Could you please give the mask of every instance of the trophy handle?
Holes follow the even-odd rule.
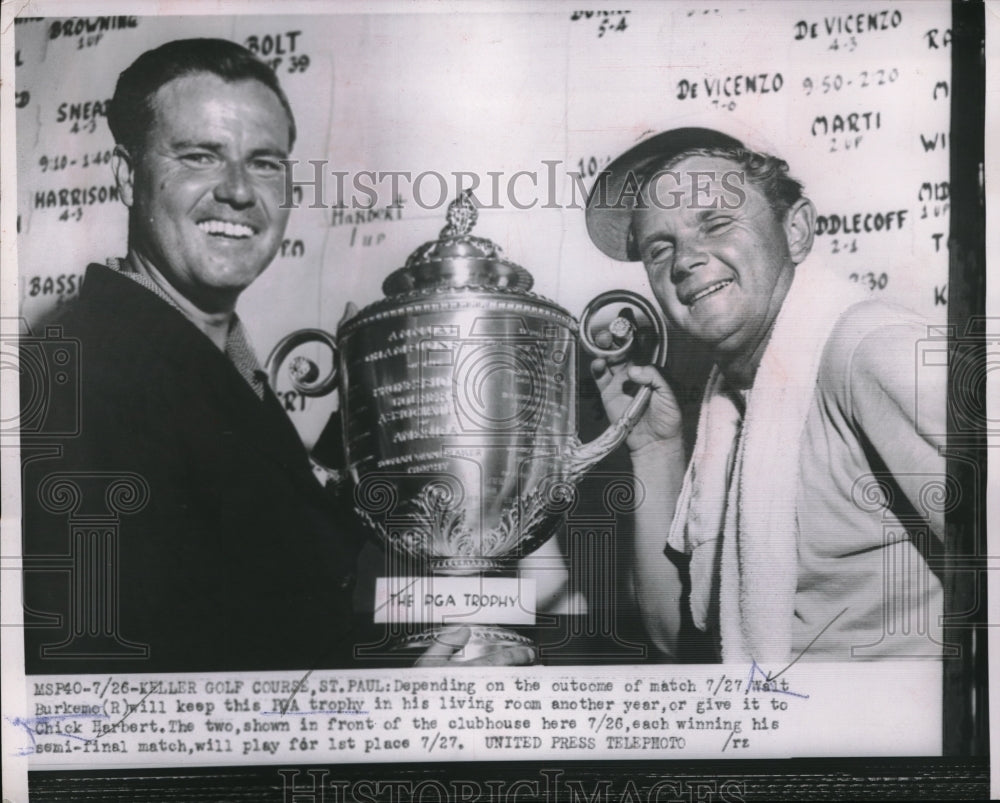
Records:
[[[660,368],[665,365],[667,346],[667,330],[666,323],[659,309],[640,294],[625,290],[611,290],[598,295],[586,307],[580,321],[580,338],[585,349],[596,357],[604,358],[611,364],[624,362],[638,342],[648,336],[650,326],[655,334],[648,363]],[[570,480],[574,482],[621,444],[644,413],[651,397],[652,389],[645,385],[639,389],[632,401],[620,417],[595,439],[585,444],[576,441],[564,457],[564,464]],[[609,312],[611,305],[623,305],[614,318]],[[642,316],[643,322],[638,321],[637,312]]]
[[[313,397],[328,395],[336,386],[339,373],[337,366],[339,353],[334,336],[322,329],[302,329],[287,335],[272,350],[265,363],[271,387],[275,388],[279,370],[287,357],[293,350],[306,343],[315,342],[323,343],[331,350],[333,357],[331,370],[324,376],[320,377],[318,366],[311,360],[305,357],[296,357],[289,366],[289,372],[294,389],[306,396]]]

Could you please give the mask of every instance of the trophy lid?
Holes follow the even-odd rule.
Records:
[[[418,290],[441,288],[494,288],[528,292],[533,284],[533,278],[527,270],[505,258],[502,249],[491,240],[470,235],[470,231],[477,221],[478,211],[471,198],[471,190],[466,190],[450,204],[447,213],[447,225],[442,229],[438,239],[425,243],[410,254],[404,266],[391,273],[381,287],[387,296]]]

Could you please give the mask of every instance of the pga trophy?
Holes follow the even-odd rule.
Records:
[[[578,323],[563,307],[530,292],[534,280],[528,271],[508,260],[494,242],[470,234],[478,213],[467,192],[451,203],[440,238],[422,245],[381,285],[385,296],[340,324],[336,337],[319,329],[300,330],[281,340],[267,360],[273,387],[281,364],[302,344],[317,340],[334,351],[334,368],[322,378],[313,362],[298,356],[289,363],[293,386],[301,393],[314,397],[338,389],[347,474],[353,483],[354,511],[384,543],[392,565],[376,584],[375,621],[387,623],[393,651],[423,651],[447,625],[468,625],[472,633],[465,655],[471,657],[495,645],[534,644],[531,640],[501,625],[534,625],[533,586],[516,575],[517,562],[553,536],[574,499],[576,481],[622,442],[647,405],[651,389],[641,387],[622,416],[594,440],[583,445],[577,437],[577,337],[592,354],[619,362],[643,339],[650,362],[662,365],[666,344],[665,326],[657,310],[646,299],[627,291],[610,291],[592,300]]]

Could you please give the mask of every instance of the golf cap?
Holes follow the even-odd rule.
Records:
[[[635,192],[652,173],[666,162],[684,151],[701,148],[745,148],[743,142],[716,129],[701,127],[684,127],[669,130],[653,135],[632,147],[614,160],[599,175],[587,199],[586,222],[589,236],[603,253],[619,261],[637,261],[638,257],[629,253],[628,240],[631,225]]]

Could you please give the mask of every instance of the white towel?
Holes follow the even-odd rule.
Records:
[[[799,457],[806,420],[813,402],[821,356],[834,326],[844,310],[866,297],[858,287],[815,266],[798,267],[747,398],[743,417],[718,368],[710,374],[700,412],[696,442],[685,476],[668,539],[671,548],[691,555],[691,608],[695,624],[704,629],[708,623],[716,572],[719,580],[719,622],[723,661],[774,665],[790,659],[797,574],[798,525],[795,505],[799,482]]]

